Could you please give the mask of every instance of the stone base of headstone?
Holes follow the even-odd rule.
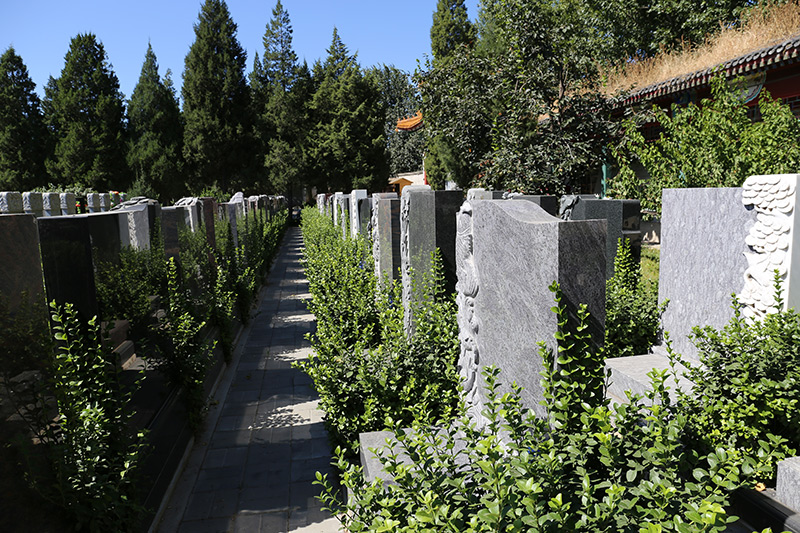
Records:
[[[671,371],[669,359],[665,351],[659,347],[655,347],[653,353],[628,357],[612,358],[606,359],[605,364],[607,378],[606,385],[606,397],[617,403],[628,403],[626,391],[636,394],[644,395],[652,389],[651,379],[647,374],[654,369],[661,370],[669,370],[670,374],[665,384],[670,388],[669,392],[670,398],[677,401],[677,386],[687,392],[691,389],[691,383],[683,375],[686,369],[679,364],[676,368],[678,376],[677,382]]]

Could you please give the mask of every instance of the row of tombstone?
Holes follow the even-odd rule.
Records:
[[[96,213],[105,212],[128,200],[126,193],[111,192],[107,193],[89,193],[84,197],[77,197],[74,193],[34,192],[26,192],[6,191],[0,193],[0,214],[14,214],[27,213],[37,217],[71,215],[77,214],[80,204],[82,212],[89,213]]]
[[[216,219],[225,219],[230,225],[234,243],[238,246],[238,226],[246,213],[251,211],[267,219],[286,206],[285,198],[262,195],[246,197],[238,192],[229,202],[218,203],[212,198],[182,198],[173,206],[163,207],[155,200],[139,197],[119,202],[112,210],[93,213],[52,216],[37,216],[31,213],[0,214],[0,297],[13,315],[23,302],[22,294],[34,303],[53,300],[59,303],[72,303],[81,317],[87,319],[97,314],[98,308],[95,280],[96,261],[119,263],[121,250],[127,247],[141,250],[149,249],[159,232],[163,239],[165,257],[177,257],[180,253],[179,233],[183,227],[196,231],[211,227],[205,234],[209,244],[216,248],[214,226]],[[0,197],[13,196],[1,192]]]
[[[459,365],[472,414],[479,418],[483,403],[480,381],[481,367],[494,364],[526,385],[523,401],[539,413],[541,363],[538,354],[538,340],[545,340],[553,349],[556,318],[551,311],[553,296],[548,287],[558,280],[567,306],[574,312],[580,303],[586,303],[592,316],[591,328],[599,343],[603,336],[606,280],[613,274],[613,262],[619,237],[629,238],[636,249],[639,245],[639,201],[579,197],[570,212],[560,214],[558,198],[544,195],[515,195],[482,189],[438,191],[424,185],[405,187],[400,198],[394,193],[367,194],[365,190],[317,196],[318,209],[342,229],[343,236],[361,234],[372,237],[375,271],[381,280],[402,280],[404,306],[410,311],[414,290],[431,269],[431,254],[436,248],[440,251],[446,291],[457,293],[461,347]],[[415,318],[406,311],[406,330],[411,334]]]
[[[629,238],[635,246],[640,242],[639,202],[623,200],[600,200],[593,197],[568,197],[559,204],[549,197],[527,197],[525,202],[499,198],[497,192],[470,190],[465,196],[459,191],[432,191],[428,187],[408,186],[399,199],[395,195],[377,194],[368,199],[361,191],[317,197],[318,208],[339,224],[349,219],[350,233],[371,231],[377,273],[391,279],[402,276],[405,301],[413,273],[429,268],[430,250],[440,248],[447,278],[456,292],[461,351],[458,363],[470,414],[479,426],[485,401],[480,380],[482,368],[494,364],[524,388],[522,403],[542,417],[545,413],[540,378],[539,340],[555,351],[556,316],[552,313],[553,296],[547,287],[557,280],[569,311],[585,303],[593,318],[589,328],[598,342],[602,342],[605,317],[605,281],[612,275],[618,237]],[[659,301],[669,301],[662,322],[675,350],[694,363],[700,359],[690,336],[695,326],[723,327],[732,317],[731,294],[737,294],[745,316],[756,319],[775,309],[774,290],[775,270],[783,282],[783,309],[800,306],[800,242],[796,204],[800,175],[750,176],[741,188],[673,189],[663,190],[659,290]],[[625,389],[642,394],[649,385],[648,371],[670,367],[664,346],[654,346],[650,354],[606,360],[609,373],[608,396],[622,402]],[[793,489],[800,485],[800,458],[793,458],[778,466],[778,496],[784,504],[800,512],[800,495]],[[362,435],[362,447],[380,447],[386,434]],[[509,392],[509,385],[501,385],[501,392]]]

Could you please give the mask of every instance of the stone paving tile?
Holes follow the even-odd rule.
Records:
[[[196,442],[190,463],[198,465],[184,473],[172,498],[170,507],[157,531],[204,532],[308,532],[323,533],[339,531],[340,524],[327,513],[316,498],[321,489],[313,483],[317,471],[332,472],[330,446],[310,378],[291,364],[307,359],[313,350],[304,335],[315,330],[315,322],[306,305],[310,295],[300,261],[301,238],[298,229],[292,227],[287,233],[256,310],[237,350],[232,367],[226,371],[227,385],[220,387],[220,403],[209,416],[209,434]]]

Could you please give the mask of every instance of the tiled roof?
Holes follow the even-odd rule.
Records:
[[[421,111],[417,111],[417,112],[414,116],[399,120],[398,120],[396,129],[400,131],[414,131],[422,127],[423,123],[423,119]]]
[[[780,43],[765,47],[727,61],[715,67],[700,70],[650,85],[633,93],[622,100],[619,104],[626,105],[670,95],[694,88],[707,86],[714,73],[720,71],[728,78],[761,72],[800,62],[800,33]]]

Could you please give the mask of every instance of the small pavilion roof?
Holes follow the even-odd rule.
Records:
[[[402,119],[398,120],[396,128],[397,131],[415,131],[423,126],[423,119],[421,111],[417,111],[415,115]]]

